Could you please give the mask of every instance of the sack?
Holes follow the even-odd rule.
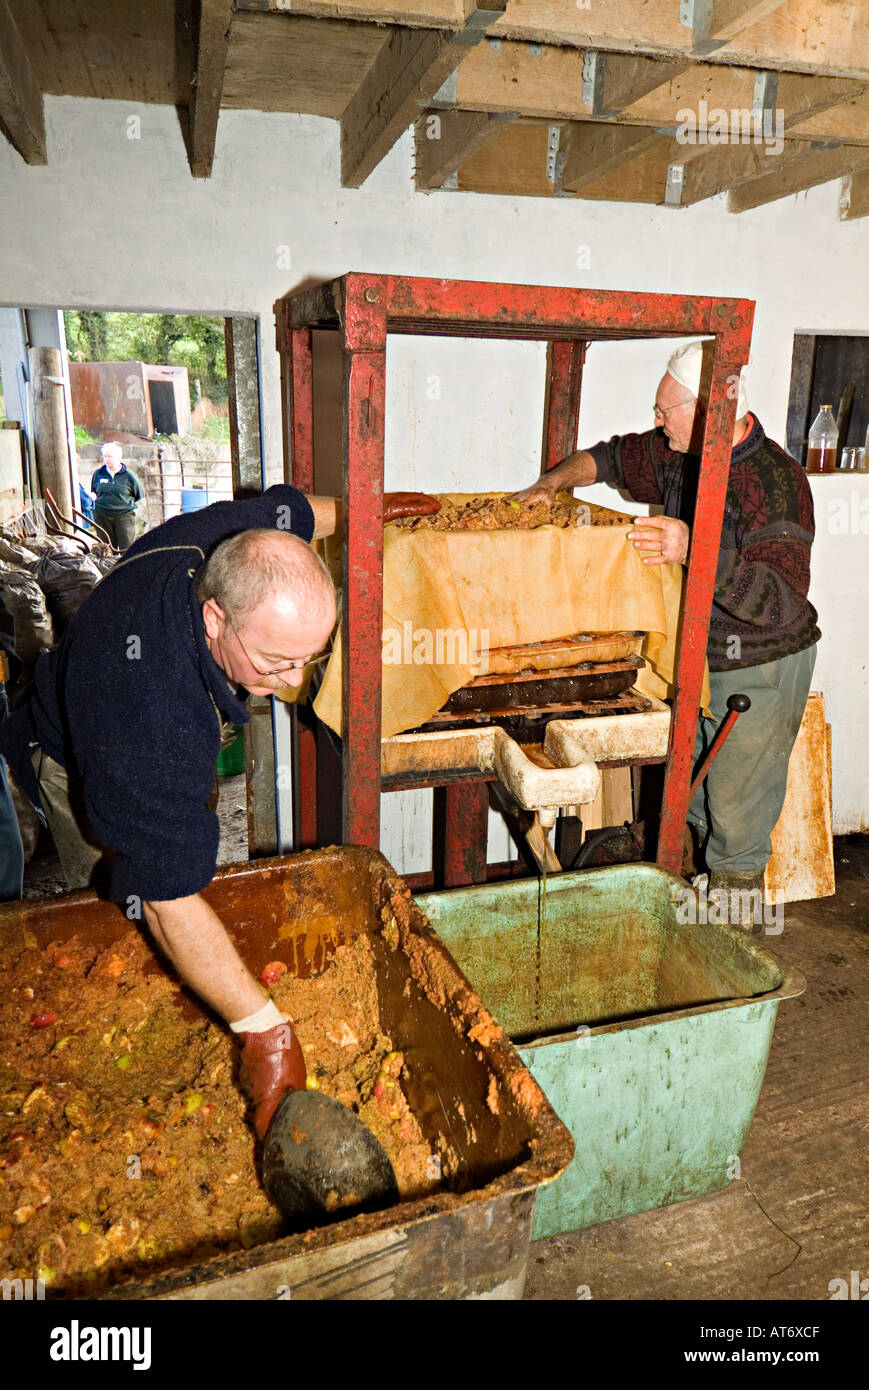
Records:
[[[35,575],[47,599],[49,611],[63,630],[75,613],[102,577],[101,571],[90,557],[79,552],[72,554],[61,552],[43,555],[37,566]]]
[[[18,569],[32,571],[38,563],[39,557],[35,550],[10,537],[0,534],[0,560]]]
[[[42,652],[49,650],[56,644],[53,623],[48,611],[45,596],[40,586],[32,575],[0,562],[0,591],[6,606],[13,618],[15,626],[15,650],[22,663],[28,665],[34,663]]]

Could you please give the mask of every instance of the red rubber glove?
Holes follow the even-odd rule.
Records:
[[[239,1077],[241,1084],[254,1106],[254,1127],[259,1139],[264,1141],[272,1116],[286,1091],[304,1090],[306,1086],[306,1069],[303,1054],[294,1030],[290,1024],[286,1022],[259,1033],[241,1033],[237,1035],[242,1044],[241,1061]]]
[[[384,505],[383,520],[385,524],[402,517],[420,515],[429,515],[440,511],[441,505],[437,498],[427,494],[408,492],[393,492],[384,494]]]

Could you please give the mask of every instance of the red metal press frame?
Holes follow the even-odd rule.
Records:
[[[543,460],[548,469],[575,448],[584,352],[590,340],[706,336],[716,339],[684,606],[657,855],[658,865],[680,871],[707,639],[735,421],[736,392],[729,388],[748,359],[755,303],[728,297],[622,292],[351,273],[287,296],[276,303],[277,346],[282,358],[286,442],[293,484],[309,490],[313,483],[312,329],[340,332],[344,358],[343,475],[345,589],[342,620],[344,737],[342,782],[344,842],[377,847],[380,835],[381,751],[382,514],[384,465],[386,340],[389,333],[540,340],[551,343]],[[300,825],[309,838],[313,831],[311,806],[315,804],[313,745],[299,742]],[[470,863],[474,856],[460,849],[452,858]],[[447,820],[457,823],[454,793]]]

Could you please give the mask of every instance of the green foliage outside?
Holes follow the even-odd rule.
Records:
[[[141,361],[148,364],[182,366],[188,369],[192,409],[197,405],[197,380],[202,396],[216,403],[225,402],[228,397],[225,354],[224,321],[221,317],[70,310],[65,312],[67,349],[73,361]]]

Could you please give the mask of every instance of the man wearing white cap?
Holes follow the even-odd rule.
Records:
[[[140,481],[123,463],[123,451],[121,445],[109,441],[101,446],[101,467],[94,472],[91,482],[91,491],[95,494],[94,519],[108,534],[113,545],[120,551],[126,551],[135,539],[135,504],[144,497]]]
[[[770,835],[783,805],[790,752],[802,721],[820,635],[815,610],[808,601],[810,550],[814,535],[812,496],[802,467],[767,436],[749,407],[740,377],[729,478],[707,646],[711,692],[711,717],[700,718],[695,752],[701,758],[726,713],[727,697],[737,692],[749,695],[752,708],[738,719],[688,812],[709,872],[709,890],[760,890],[771,849]],[[654,399],[655,429],[618,437],[573,454],[516,497],[521,501],[552,500],[558,491],[606,481],[639,501],[663,507],[663,515],[640,518],[627,536],[647,565],[688,562],[712,359],[712,340],[691,343],[672,353]]]

